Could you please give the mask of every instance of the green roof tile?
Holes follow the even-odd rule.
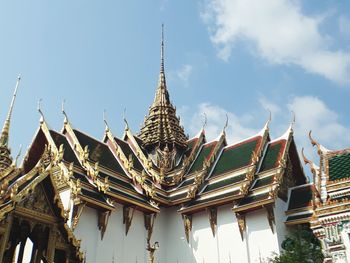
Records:
[[[78,140],[82,147],[88,146],[89,152],[89,159],[94,162],[99,162],[100,165],[105,167],[120,174],[126,175],[124,171],[106,144],[100,142],[93,138],[89,136],[84,134],[78,130],[74,130],[74,132]]]
[[[260,169],[260,172],[262,172],[276,167],[278,163],[277,161],[278,161],[279,154],[281,150],[282,146],[282,141],[277,142],[279,143],[275,143],[269,144],[265,155]]]
[[[241,206],[245,205],[259,201],[261,201],[267,198],[268,198],[269,193],[263,193],[265,194],[261,194],[252,196],[245,197],[244,200],[243,198],[239,204],[239,206]]]
[[[85,196],[87,196],[103,203],[106,203],[106,198],[101,194],[97,192],[89,190],[82,188],[81,190],[81,194]]]
[[[255,189],[261,187],[266,186],[272,183],[273,181],[273,176],[270,176],[266,177],[257,179],[253,187],[253,189]]]
[[[291,190],[291,193],[289,203],[288,210],[300,208],[307,207],[311,205],[312,197],[312,185],[304,185],[306,186],[296,188]]]
[[[224,187],[229,185],[234,184],[241,181],[245,179],[246,175],[247,174],[242,174],[222,180],[214,183],[208,184],[204,191],[205,192],[206,192],[219,188]]]
[[[346,153],[348,154],[344,154],[332,157],[329,160],[329,179],[333,181],[334,180],[336,180],[350,177],[350,153]]]
[[[121,140],[115,137],[116,138],[114,138],[117,143],[121,148],[127,159],[128,157],[128,160],[130,155],[132,156],[134,168],[139,171],[141,171],[143,170],[143,166],[142,165],[132,150],[130,146],[127,142]]]
[[[183,182],[181,185],[181,187],[187,186],[193,183],[194,182],[194,178],[189,179],[184,181]]]
[[[102,172],[99,172],[99,175],[104,179],[106,177],[108,177],[108,180],[113,183],[117,185],[122,186],[128,189],[135,191],[134,187],[130,184],[132,183],[126,182],[114,176],[110,176]]]
[[[304,219],[309,218],[312,216],[312,213],[308,213],[306,214],[296,215],[292,216],[288,216],[288,217],[286,221],[288,221],[286,222],[300,219]]]
[[[200,170],[203,168],[203,164],[205,159],[207,159],[214,148],[216,146],[217,142],[213,142],[203,146],[198,156],[192,166],[189,172],[189,174]]]
[[[72,162],[77,165],[80,165],[78,160],[75,154],[67,140],[65,136],[52,130],[50,130],[50,134],[55,143],[56,147],[60,148],[60,145],[63,145],[64,150],[64,154],[63,159],[68,162],[70,163]]]
[[[200,200],[198,199],[190,203],[189,207],[191,207],[191,206],[203,203],[205,203],[221,199],[230,197],[234,198],[239,194],[239,190],[235,190],[237,191],[230,192],[215,196],[205,199]]]
[[[251,160],[251,156],[257,145],[261,137],[257,137],[252,140],[247,141],[240,144],[229,147],[224,149],[219,159],[211,176],[211,178],[224,173],[235,170],[239,168],[244,167],[250,164]]]

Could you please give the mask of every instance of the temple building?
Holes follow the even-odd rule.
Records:
[[[38,129],[20,167],[12,159],[8,144],[10,122],[13,105],[13,99],[0,139],[0,262],[120,262],[124,263],[145,262],[178,263],[203,262],[211,263],[220,262],[260,263],[281,250],[281,244],[290,229],[299,224],[309,224],[321,241],[328,258],[346,256],[345,233],[349,228],[347,224],[349,195],[349,151],[328,152],[315,142],[321,157],[320,168],[311,163],[315,184],[310,184],[305,176],[294,140],[293,122],[279,138],[271,138],[269,131],[270,120],[262,123],[260,132],[239,142],[228,144],[225,131],[227,123],[215,140],[208,141],[205,134],[205,126],[199,127],[198,134],[191,138],[187,136],[169,96],[164,69],[164,45],[162,36],[161,45],[161,65],[154,99],[140,131],[136,134],[132,131],[127,122],[122,136],[116,138],[105,119],[105,131],[102,140],[95,139],[74,126],[63,108],[64,119],[61,131],[50,130],[41,109]]]
[[[344,263],[350,262],[350,162],[350,149],[336,150],[329,150],[323,146],[313,138],[310,130],[309,137],[312,145],[316,147],[317,153],[319,156],[319,161],[315,163],[307,158],[303,153],[304,162],[309,165],[313,178],[313,183],[311,183],[291,188],[291,193],[289,206],[287,212],[288,216],[286,224],[292,226],[298,224],[308,224],[321,242],[323,253],[325,257],[325,262]]]

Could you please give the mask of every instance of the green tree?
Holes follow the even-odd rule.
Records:
[[[297,230],[293,231],[291,235],[286,237],[281,246],[283,250],[280,255],[275,255],[267,261],[273,263],[296,263],[294,262],[303,263],[323,263],[323,256],[319,240],[315,237],[311,231],[307,229],[298,228]]]

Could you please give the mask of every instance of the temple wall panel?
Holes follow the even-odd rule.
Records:
[[[218,209],[217,222],[218,226],[217,229],[217,233],[219,248],[220,263],[239,262],[244,263],[248,263],[246,239],[242,241],[236,217],[231,209],[232,205],[224,206]]]
[[[246,215],[247,238],[250,263],[259,263],[263,260],[267,258],[271,257],[274,252],[279,253],[279,245],[278,241],[277,234],[272,232],[267,218],[267,213],[265,209],[260,209],[256,211],[251,212]],[[275,218],[282,215],[279,214],[275,214]]]
[[[218,241],[217,236],[214,238],[211,230],[207,212],[202,212],[194,215],[193,218],[193,222],[191,242],[192,247],[196,262],[218,262],[219,258],[218,247]]]
[[[288,203],[279,198],[277,198],[275,204],[274,210],[275,220],[275,232],[277,235],[279,246],[281,250],[281,245],[284,240],[289,233],[288,229],[284,223],[287,219],[287,217],[284,212],[288,210]]]
[[[157,217],[155,222],[155,226],[154,233],[152,240],[155,241],[159,241],[160,245],[160,249],[156,252],[155,257],[155,262],[178,263],[182,262],[189,263],[196,262],[192,252],[191,241],[188,245],[185,235],[184,227],[182,217],[177,211],[178,208],[174,207],[170,208],[162,209],[160,213]]]
[[[151,244],[158,241],[160,247],[155,253],[155,262],[174,263],[192,263],[196,262],[225,263],[233,262],[248,263],[254,263],[271,256],[273,252],[279,252],[279,244],[283,241],[286,229],[283,225],[284,208],[285,203],[279,199],[275,207],[275,215],[276,225],[273,233],[268,222],[266,209],[262,209],[246,214],[246,232],[242,241],[235,214],[231,211],[232,205],[223,206],[218,208],[216,234],[213,238],[207,211],[193,214],[192,229],[189,236],[189,244],[186,239],[182,217],[177,211],[177,207],[163,208],[155,219]],[[87,253],[87,263],[102,262],[119,262],[125,263],[148,262],[149,253],[146,249],[147,245],[147,232],[144,225],[144,214],[136,210],[127,236],[125,234],[125,226],[123,222],[123,207],[119,204],[116,209],[111,215],[102,241],[97,225],[98,216],[96,210],[86,207],[84,209],[75,232],[78,239],[82,239],[81,250]]]
[[[74,232],[77,238],[77,239],[81,239],[81,251],[85,253],[87,258],[86,263],[92,263],[96,262],[97,246],[98,239],[100,235],[97,226],[97,214],[96,210],[88,207],[85,207],[81,216],[78,224]]]

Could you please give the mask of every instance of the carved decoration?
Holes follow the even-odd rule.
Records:
[[[166,172],[170,171],[174,166],[175,164],[176,151],[174,147],[170,152],[168,145],[166,145],[163,151],[159,149],[157,149],[157,166],[161,169]]]
[[[151,214],[144,214],[144,219],[145,227],[147,231],[147,248],[146,248],[149,252],[149,262],[154,262],[154,252],[159,248],[159,244],[160,243],[156,242],[152,245],[151,244],[151,239],[153,232],[153,228],[156,215],[155,213]]]
[[[255,171],[256,170],[256,166],[255,165],[251,168],[250,168],[246,175],[246,180],[250,182],[254,179]]]
[[[248,193],[250,184],[248,183],[243,183],[241,186],[239,192],[240,190],[239,194],[241,195],[245,195],[244,196]]]
[[[209,220],[213,236],[214,237],[215,237],[217,225],[217,209],[216,207],[212,207],[207,209],[209,217]]]
[[[135,210],[135,208],[128,206],[124,206],[123,209],[123,224],[125,224],[125,234],[127,235],[131,225]]]
[[[79,221],[81,215],[85,206],[87,205],[85,204],[87,203],[83,202],[78,204],[74,207],[73,211],[72,226],[73,231],[75,229]]]
[[[282,172],[280,176],[279,174],[280,179],[279,183],[280,183],[278,194],[278,195],[282,200],[287,201],[288,197],[288,189],[296,184],[295,179],[293,175],[293,170],[292,163],[288,156],[288,160],[286,169],[284,169],[284,173]]]
[[[98,215],[98,227],[101,232],[101,239],[102,241],[108,224],[109,218],[111,214],[111,210],[106,210],[108,211],[100,211]]]
[[[203,183],[204,178],[208,171],[204,170],[195,175],[193,184],[192,185],[188,191],[187,196],[187,198],[191,198],[191,199],[195,197],[200,185]]]
[[[246,228],[246,223],[245,216],[244,214],[236,213],[236,216],[238,224],[239,229],[241,236],[242,242],[244,239],[244,235]]]
[[[159,249],[159,243],[157,240],[153,245],[149,245],[148,244],[147,249],[149,252],[149,263],[154,263],[154,254],[157,249]]]
[[[152,236],[154,223],[156,216],[156,214],[154,213],[150,214],[144,214],[144,220],[145,228],[148,232],[147,233],[147,242],[149,245],[150,240]]]
[[[269,205],[271,206],[266,206],[267,216],[267,220],[268,218],[269,225],[271,229],[272,233],[274,233],[275,215],[274,217],[274,215],[273,206]]]
[[[48,214],[52,215],[53,213],[51,210],[49,203],[46,198],[46,193],[45,195],[43,188],[42,190],[42,186],[37,186],[35,190],[35,192],[30,195],[19,204],[24,207],[44,214]]]
[[[195,185],[189,188],[189,189],[186,197],[189,198],[193,199],[196,195],[197,189],[198,191],[198,187],[199,186]]]
[[[189,235],[192,229],[192,215],[187,215],[183,214],[182,216],[184,223],[185,233],[187,242],[189,243]]]

